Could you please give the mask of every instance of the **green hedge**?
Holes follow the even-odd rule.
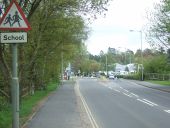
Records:
[[[141,80],[141,73],[136,73],[138,74],[134,74],[124,75],[117,75],[117,78],[132,79],[135,80]]]

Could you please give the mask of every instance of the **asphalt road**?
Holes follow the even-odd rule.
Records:
[[[114,80],[102,82],[96,79],[85,78],[78,80],[80,91],[86,102],[93,116],[97,123],[100,128],[170,128],[170,93],[160,91],[148,88],[135,84],[135,83],[122,80]]]

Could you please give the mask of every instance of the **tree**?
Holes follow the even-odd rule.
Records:
[[[170,49],[168,49],[167,52],[167,56],[168,64],[170,64]]]
[[[153,11],[149,17],[148,17],[151,23],[150,24],[148,27],[148,33],[147,35],[149,43],[153,46],[156,47],[168,48],[170,45],[170,35],[169,37],[170,31],[170,12],[169,14],[170,10],[170,0],[162,0],[161,3],[155,5],[155,8],[154,13]]]
[[[91,0],[83,0],[79,1],[73,0],[28,0],[22,1],[24,0],[18,0],[19,5],[21,6],[25,13],[28,19],[31,24],[32,30],[28,34],[29,42],[25,45],[20,45],[18,49],[19,51],[19,73],[20,83],[21,87],[27,86],[29,87],[34,86],[38,88],[42,86],[45,78],[45,82],[48,82],[51,77],[56,77],[60,73],[61,61],[60,63],[61,57],[61,52],[63,52],[65,56],[65,62],[71,60],[71,58],[75,57],[75,54],[81,43],[87,38],[88,30],[82,17],[83,12],[87,14],[91,12],[92,15],[96,15],[96,13],[100,13],[107,9],[104,7],[108,4],[108,0],[102,1],[104,0],[99,0],[95,1]],[[10,60],[11,60],[10,45],[0,45],[0,68],[2,80],[6,82],[3,86],[7,85],[9,92],[10,88],[9,84],[11,76],[11,68],[9,68],[11,64]],[[6,0],[4,0],[3,3],[5,10],[10,3],[10,2]]]
[[[145,69],[146,72],[151,73],[169,73],[170,71],[170,65],[167,64],[166,56],[164,55],[158,55],[160,56],[155,56],[151,57],[145,61],[144,65]]]
[[[143,50],[143,56],[146,57],[152,55],[153,55],[152,50],[147,48]]]
[[[132,50],[128,49],[127,48],[126,55],[126,61],[127,63],[125,64],[132,63],[134,62],[134,52]]]

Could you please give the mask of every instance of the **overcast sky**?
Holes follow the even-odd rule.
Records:
[[[91,29],[92,27],[92,33],[91,31],[90,37],[86,42],[87,48],[90,53],[96,55],[98,55],[102,49],[105,52],[107,52],[108,47],[114,48],[122,50],[129,49],[133,50],[135,52],[136,50],[141,48],[141,44],[140,33],[138,32],[130,32],[131,29],[139,31],[139,30],[143,30],[144,25],[148,22],[146,17],[146,13],[148,10],[152,10],[153,6],[153,4],[161,0],[113,0],[108,8],[108,11],[105,18],[101,17],[101,16],[90,25]],[[147,43],[145,39],[145,35],[143,32],[143,49],[148,48],[150,48],[148,43]]]

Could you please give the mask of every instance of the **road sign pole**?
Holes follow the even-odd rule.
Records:
[[[18,73],[18,64],[17,59],[18,61],[17,54],[17,44],[12,44],[12,76],[11,87],[12,91],[11,89],[12,95],[12,128],[19,128],[19,88]]]
[[[5,12],[0,20],[0,30],[6,31],[7,30],[8,32],[0,35],[1,40],[0,42],[3,43],[12,43],[12,70],[11,87],[12,105],[12,128],[19,128],[19,88],[18,71],[18,67],[17,48],[17,43],[20,43],[27,42],[27,34],[21,33],[9,33],[10,30],[11,31],[27,31],[31,29],[30,25],[22,9],[16,0],[12,0],[9,6],[6,10],[6,12]]]

